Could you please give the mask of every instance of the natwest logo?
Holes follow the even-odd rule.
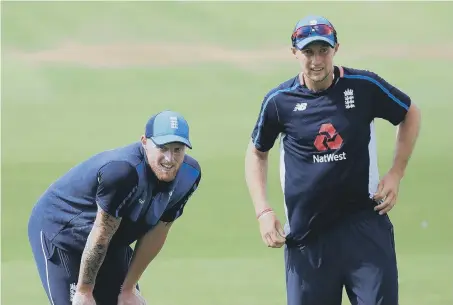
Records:
[[[341,148],[343,143],[343,139],[331,123],[325,123],[327,124],[322,124],[314,141],[314,145],[319,152],[326,152],[330,150],[337,150]],[[322,155],[313,155],[313,163],[321,163],[328,162],[346,160],[346,153],[344,152],[340,154],[333,153]]]
[[[343,143],[343,139],[341,137],[334,128],[332,124],[328,123],[326,124],[322,124],[317,136],[314,142],[314,145],[320,152],[330,150],[335,150],[340,148]]]
[[[346,153],[344,152],[340,154],[334,154],[334,153],[323,155],[314,155],[313,158],[313,162],[316,163],[321,163],[328,162],[345,160],[346,158]]]

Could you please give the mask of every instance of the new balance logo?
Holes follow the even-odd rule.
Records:
[[[322,124],[313,144],[319,152],[326,152],[330,150],[337,150],[341,148],[343,144],[343,139],[331,123],[325,123],[327,124]],[[344,152],[340,154],[333,153],[322,155],[313,155],[313,163],[319,163],[337,161],[346,160],[346,153]]]
[[[346,109],[350,109],[355,107],[354,100],[354,93],[352,89],[348,89],[344,91],[345,103],[345,107]]]
[[[296,111],[304,111],[307,107],[307,103],[297,103],[293,111],[295,112]]]
[[[178,129],[178,121],[177,117],[170,117],[170,127],[173,129]]]

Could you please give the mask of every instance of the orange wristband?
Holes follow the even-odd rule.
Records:
[[[272,208],[268,208],[266,209],[265,209],[258,214],[257,214],[256,218],[258,219],[263,215],[269,212],[273,211],[273,210]]]

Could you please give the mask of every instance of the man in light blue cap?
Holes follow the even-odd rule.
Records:
[[[337,43],[336,31],[333,25],[325,18],[321,16],[308,16],[298,21],[293,31],[293,34],[291,38],[294,46],[301,50],[306,46],[311,43],[317,41],[323,41],[330,45],[333,49]]]
[[[320,16],[308,16],[297,22],[291,35],[292,51],[301,68],[300,73],[270,90],[263,99],[247,151],[245,166],[246,180],[259,224],[262,240],[268,247],[277,248],[285,246],[286,283],[288,305],[340,305],[344,287],[353,305],[398,305],[398,276],[392,224],[387,214],[395,205],[400,183],[416,142],[420,126],[420,111],[409,96],[372,72],[333,65],[333,59],[339,47],[337,33],[331,22]],[[283,228],[272,208],[266,193],[268,154],[280,134],[280,175],[284,198],[286,222]],[[381,177],[378,171],[376,141],[373,121],[378,117],[398,127],[393,163],[387,174]]]
[[[338,50],[339,46],[337,37],[337,33],[334,27],[326,18],[319,16],[307,16],[299,21],[296,25],[291,36],[292,47],[292,51],[302,68],[304,79],[309,87],[311,82],[316,87],[323,88],[326,84],[330,84],[333,76],[333,58]]]
[[[75,166],[49,187],[39,199],[32,211],[28,228],[29,240],[43,286],[52,305],[142,305],[146,304],[138,289],[138,282],[145,269],[162,248],[172,223],[182,215],[185,205],[200,183],[201,170],[197,161],[186,154],[186,147],[191,148],[188,123],[181,114],[171,111],[163,111],[151,117],[147,123],[141,141],[119,148],[102,152]],[[129,246],[137,240],[134,250]]]

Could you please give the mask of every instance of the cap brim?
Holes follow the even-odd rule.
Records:
[[[328,43],[333,49],[335,46],[335,42],[327,37],[318,36],[314,36],[302,40],[297,43],[296,42],[296,47],[300,50],[301,50],[307,46],[309,44],[313,42],[320,41],[322,41]]]
[[[192,145],[191,145],[190,141],[183,137],[175,135],[167,135],[163,136],[151,137],[151,140],[158,146],[176,142],[182,143],[184,144],[191,149],[192,149]]]

